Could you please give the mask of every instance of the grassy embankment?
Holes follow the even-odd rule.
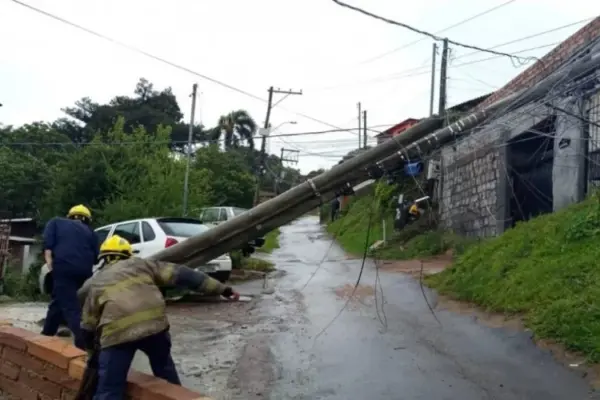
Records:
[[[600,271],[600,197],[594,196],[584,202],[555,213],[542,216],[516,226],[499,237],[472,243],[450,234],[434,230],[415,235],[403,234],[412,238],[404,241],[400,235],[395,236],[386,247],[376,252],[376,257],[390,259],[405,259],[439,254],[451,248],[455,250],[455,260],[453,266],[440,274],[427,277],[426,282],[435,289],[456,299],[472,302],[490,311],[521,316],[537,338],[551,339],[563,344],[567,349],[582,352],[591,362],[600,362]],[[327,227],[347,251],[360,254],[363,250],[370,207],[373,197],[366,197],[355,201],[343,218]],[[381,236],[381,225],[374,223],[371,244]]]
[[[564,344],[571,350],[581,351],[593,362],[600,362],[600,308],[598,304],[600,293],[600,200],[595,196],[583,202],[556,213],[543,216],[518,225],[501,236],[487,241],[470,249],[457,259],[453,267],[439,275],[427,278],[427,282],[441,292],[451,295],[459,299],[473,302],[493,311],[522,315],[537,337],[553,339]]]

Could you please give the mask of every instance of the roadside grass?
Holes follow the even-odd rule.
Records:
[[[240,269],[247,270],[265,272],[271,272],[275,270],[275,265],[269,261],[258,258],[250,257],[242,259],[242,268]]]
[[[279,228],[277,228],[270,232],[265,235],[265,242],[263,246],[259,248],[257,248],[257,252],[270,253],[274,250],[280,247],[279,242],[279,238],[280,232]]]
[[[388,260],[408,260],[418,258],[431,257],[443,254],[451,249],[453,255],[460,254],[472,244],[468,239],[444,230],[430,230],[423,233],[419,233],[413,237],[407,240],[402,237],[402,235],[389,241],[385,246],[375,250],[374,255],[376,258]]]
[[[408,226],[399,232],[394,232],[394,222],[390,212],[385,220],[385,235],[388,244],[375,250],[372,255],[380,259],[397,260],[412,259],[418,257],[427,257],[442,254],[448,250],[452,249],[454,254],[460,254],[471,244],[470,240],[436,228],[435,219],[427,216]],[[335,239],[345,251],[353,255],[363,255],[367,236],[369,234],[369,245],[383,239],[384,221],[370,214],[376,214],[372,209],[375,200],[373,195],[356,198],[337,220],[327,225],[327,230]],[[369,219],[372,219],[370,232],[368,232]]]
[[[600,308],[597,303],[600,296],[600,202],[598,197],[594,196],[585,201],[555,213],[542,216],[516,226],[498,237],[486,240],[477,245],[471,246],[456,260],[452,267],[439,274],[427,277],[426,282],[434,288],[457,299],[473,302],[491,311],[523,315],[526,324],[538,338],[552,339],[561,343],[570,350],[582,352],[593,362],[600,362]]]
[[[364,252],[368,232],[369,238],[369,245],[379,240],[383,239],[383,224],[382,219],[370,214],[377,214],[371,210],[374,200],[372,195],[356,198],[350,205],[348,209],[343,211],[339,217],[334,222],[330,222],[327,226],[327,230],[346,252],[355,255],[362,255]],[[386,231],[390,236],[393,229],[393,223],[390,217],[386,222]],[[371,218],[370,230],[367,229]]]

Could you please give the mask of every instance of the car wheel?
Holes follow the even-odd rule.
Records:
[[[209,273],[208,275],[222,283],[225,283],[230,279],[231,271],[217,271],[215,272]]]

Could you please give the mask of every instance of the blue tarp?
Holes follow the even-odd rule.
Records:
[[[420,162],[412,162],[414,163],[409,163],[405,164],[404,169],[406,175],[411,176],[415,176],[419,174],[422,170],[422,163]]]

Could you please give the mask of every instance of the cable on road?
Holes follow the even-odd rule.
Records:
[[[350,295],[346,301],[343,306],[337,314],[314,338],[313,343],[324,333],[327,331],[340,316],[353,298],[360,283],[365,267],[368,254],[370,234],[372,226],[373,214],[373,207],[369,213],[369,217],[367,229],[361,267],[356,281],[352,291]]]

